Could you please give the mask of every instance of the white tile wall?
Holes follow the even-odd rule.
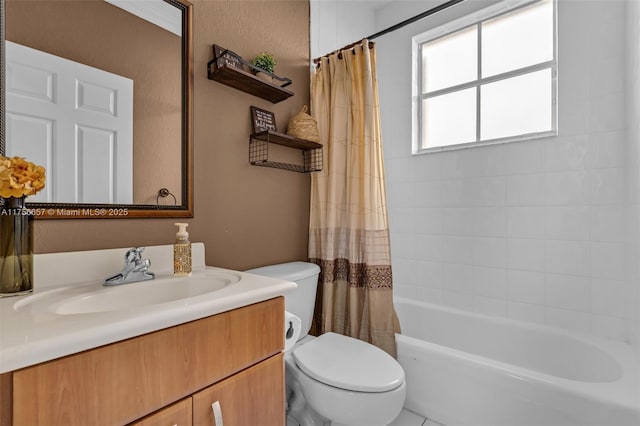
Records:
[[[507,210],[503,207],[478,207],[473,209],[473,224],[474,236],[483,237],[506,237],[507,217]]]
[[[548,306],[564,309],[583,311],[587,310],[589,306],[589,278],[582,276],[575,276],[551,274],[547,274],[546,279],[546,302]]]
[[[522,239],[510,238],[508,240],[507,267],[512,270],[534,271],[545,272],[545,241],[536,239]]]
[[[512,206],[520,206],[545,205],[545,188],[546,176],[543,174],[538,173],[534,174],[519,175],[517,174],[506,176],[507,188],[507,205]]]
[[[599,206],[591,206],[590,211],[590,221],[589,228],[592,241],[610,241],[608,242],[624,241],[627,237],[627,208],[623,205],[603,205]]]
[[[584,241],[589,240],[589,206],[547,206],[545,209],[545,238],[553,240],[571,240]]]
[[[625,142],[625,133],[620,131],[614,131],[612,132],[607,132],[590,135],[591,167],[594,168],[621,167],[625,166],[626,162],[626,156],[624,151],[619,149],[619,146]]]
[[[545,237],[545,206],[514,206],[507,208],[507,232],[509,236],[520,238],[536,238],[540,239]]]
[[[626,322],[628,326],[628,332],[640,358],[640,261],[640,209],[639,203],[640,195],[640,119],[640,81],[638,77],[640,73],[640,2],[630,0],[627,4],[626,17],[626,77],[625,83],[628,94],[626,106],[627,116],[628,147],[623,156],[628,167],[628,198],[629,204],[628,215],[630,243],[629,250],[631,262],[629,270],[631,286],[631,293],[627,306],[629,307],[631,320]],[[604,323],[597,322],[596,326],[600,329],[609,331],[618,332],[615,321]],[[613,224],[614,233],[619,231]]]
[[[411,156],[410,61],[398,63],[410,57],[410,30],[399,31],[377,39],[379,86],[389,201],[395,290],[397,294],[487,314],[596,334],[624,341],[640,339],[638,269],[630,256],[638,254],[638,222],[630,228],[629,223],[637,210],[638,174],[640,130],[635,126],[635,140],[629,139],[626,102],[625,67],[625,18],[630,1],[559,2],[558,137]],[[640,35],[627,51],[640,50]],[[636,76],[640,74],[638,53],[634,51]],[[416,26],[428,30],[427,21]],[[636,100],[635,119],[640,115]]]
[[[474,266],[472,274],[473,286],[473,290],[475,295],[490,297],[500,299],[507,299],[507,270],[503,268],[493,268]]]
[[[507,272],[508,282],[508,299],[515,302],[523,303],[544,305],[546,299],[545,280],[545,274],[540,272],[527,271],[511,269]]]

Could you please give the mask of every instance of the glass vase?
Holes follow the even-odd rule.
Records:
[[[25,207],[25,197],[10,197],[4,199],[4,203],[0,207],[0,297],[25,294],[33,291],[33,227],[34,217],[31,211]]]

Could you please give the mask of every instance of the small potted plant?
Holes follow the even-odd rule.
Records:
[[[275,66],[278,63],[273,54],[266,52],[262,52],[255,57],[252,61],[252,64],[256,67],[273,74]],[[264,74],[254,71],[255,74],[266,80],[270,81],[273,79],[268,74]]]

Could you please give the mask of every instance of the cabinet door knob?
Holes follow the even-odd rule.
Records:
[[[212,403],[213,418],[214,420],[214,426],[224,426],[223,423],[223,419],[221,407],[219,401],[216,401]]]

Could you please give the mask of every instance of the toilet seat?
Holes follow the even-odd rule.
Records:
[[[293,357],[297,366],[307,375],[318,381],[331,386],[346,390],[375,393],[380,392],[386,392],[397,388],[404,383],[404,371],[397,361],[384,351],[368,343],[350,337],[328,332],[297,348],[293,352]]]

